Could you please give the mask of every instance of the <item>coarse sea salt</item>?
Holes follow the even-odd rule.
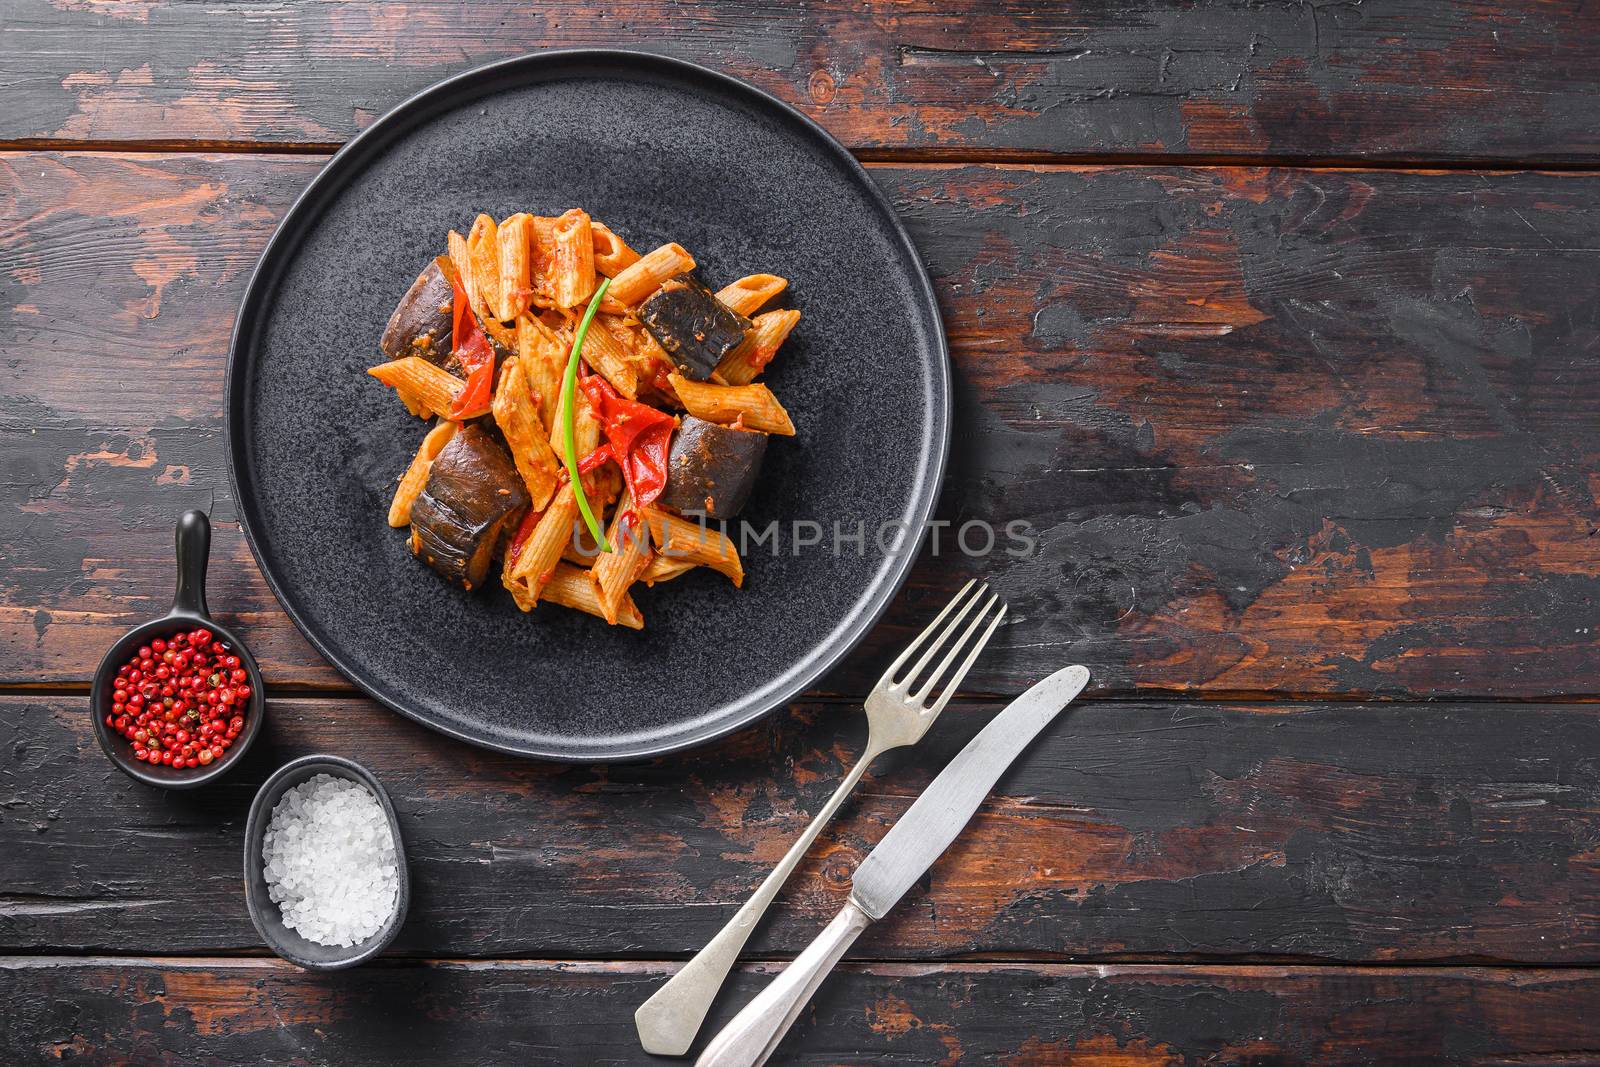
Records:
[[[273,810],[262,845],[265,880],[271,900],[278,905],[285,925],[309,940],[327,946],[353,946],[378,932],[395,911],[398,891],[397,862],[392,832],[383,808],[375,796],[360,783],[322,773],[286,791]]]

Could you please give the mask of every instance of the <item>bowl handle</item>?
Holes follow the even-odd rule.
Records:
[[[176,543],[177,583],[172,613],[209,617],[205,594],[205,586],[210,544],[210,526],[207,514],[198,508],[184,513],[178,520],[175,538]]]

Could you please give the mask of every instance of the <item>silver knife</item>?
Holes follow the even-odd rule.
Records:
[[[1084,666],[1069,666],[1033,686],[998,714],[955,756],[856,870],[848,902],[826,929],[710,1042],[695,1067],[753,1067],[766,1061],[834,965],[871,922],[882,918],[957,837],[1003,773],[1030,742],[1084,689],[1090,675]]]

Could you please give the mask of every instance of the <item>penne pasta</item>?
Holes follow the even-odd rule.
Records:
[[[620,394],[629,399],[637,399],[639,384],[638,368],[631,352],[603,322],[597,329],[593,323],[584,338],[582,358],[608,381]],[[571,351],[571,333],[562,333],[564,351]]]
[[[772,274],[757,274],[743,277],[719,290],[716,294],[718,301],[737,313],[747,317],[751,316],[763,305],[783,291],[787,285],[786,279]]]
[[[409,525],[411,520],[411,508],[426,483],[433,460],[454,435],[458,427],[456,423],[443,419],[425,437],[407,470],[401,478],[391,503],[387,519],[390,526],[397,528]]]
[[[643,630],[644,620],[632,598],[624,593],[618,603],[614,618],[607,618],[600,603],[597,588],[588,571],[564,562],[556,565],[550,579],[545,585],[542,596],[545,600],[607,619],[611,623],[638,630]]]
[[[477,280],[478,271],[474,266],[469,248],[469,239],[450,229],[450,265],[454,272],[453,282],[461,282],[461,292],[467,294],[467,304],[478,319],[478,323],[496,344],[507,352],[514,350],[517,343],[517,334],[503,326],[486,302]],[[497,284],[499,279],[499,248],[491,248],[491,262],[484,269],[492,271]]]
[[[497,227],[492,217],[479,213],[467,238],[467,254],[475,289],[469,291],[474,309],[482,319],[487,320],[494,316],[500,302],[500,275]]]
[[[537,600],[528,578],[517,578],[514,573],[514,566],[532,531],[543,517],[544,511],[531,508],[524,515],[508,545],[501,570],[502,585],[511,593],[518,608],[524,612],[532,612]]]
[[[529,603],[537,602],[571,539],[574,524],[579,514],[575,496],[570,484],[563,484],[552,498],[549,506],[537,522],[511,568],[510,578],[525,583]]]
[[[419,357],[409,356],[370,368],[369,374],[395,389],[413,412],[424,417],[447,414],[464,385],[460,379],[439,367]]]
[[[572,308],[587,302],[593,293],[597,283],[594,262],[594,246],[589,216],[580,209],[571,209],[558,218],[553,231],[552,291],[556,307]]]
[[[556,488],[560,464],[552,450],[537,407],[532,396],[519,359],[511,358],[502,369],[499,385],[494,394],[491,411],[504,436],[517,469],[527,487],[532,507],[538,511],[547,505]]]
[[[606,295],[605,304],[616,306],[607,310],[622,310],[638,304],[653,293],[666,280],[694,269],[697,264],[687,251],[675,243],[668,243],[651,251],[616,275]]]
[[[514,577],[512,567],[508,564],[502,567],[501,576],[502,586],[510,592],[518,609],[526,613],[533,610],[537,602],[534,596],[529,579]]]
[[[516,352],[516,334],[514,328],[508,328],[492,316],[480,317],[480,322],[485,332],[498,348],[500,354]]]
[[[587,474],[582,475],[581,481],[598,518],[623,492],[623,481],[620,470],[615,464],[606,463]]]
[[[563,551],[562,559],[585,568],[591,567],[599,558],[601,554],[598,545],[585,526],[579,524],[574,536]]]
[[[619,606],[628,589],[639,576],[651,558],[650,535],[638,513],[633,507],[631,496],[624,491],[607,533],[611,551],[603,554],[596,560],[590,573],[596,589],[602,614],[608,623],[616,624]]]
[[[518,317],[516,328],[516,349],[523,371],[538,407],[544,427],[552,436],[556,425],[555,418],[568,349],[563,348],[559,336],[537,318],[526,314]]]
[[[553,277],[555,217],[533,216],[530,225],[530,243],[532,303],[542,309],[548,309],[554,306],[552,282]]]
[[[668,582],[704,566],[742,586],[745,570],[733,540],[694,513],[737,514],[772,434],[794,436],[796,426],[773,392],[755,380],[797,327],[800,311],[771,308],[790,283],[777,274],[752,273],[715,290],[698,278],[695,258],[677,242],[663,243],[642,255],[582,207],[552,217],[517,210],[501,220],[476,211],[469,228],[448,231],[448,255],[434,256],[398,302],[380,339],[381,362],[367,372],[392,389],[412,414],[430,421],[388,504],[386,522],[405,531],[413,554],[445,580],[469,591],[499,572],[500,581],[523,613],[547,600],[629,628],[643,629],[634,586]],[[580,388],[562,399],[570,364],[595,398]],[[690,433],[681,436],[685,413],[748,433],[734,433],[691,420]],[[662,485],[660,449],[665,438],[672,482]],[[574,336],[590,314],[581,353],[573,351]]]
[[[602,313],[597,314],[596,324],[604,327],[616,341],[626,361],[633,369],[634,378],[641,390],[650,387],[659,388],[658,377],[664,382],[664,376],[673,369],[670,359],[660,345],[647,330],[627,316]]]
[[[578,461],[584,459],[600,445],[601,428],[599,420],[581,389],[574,389],[577,404],[574,421],[574,439]],[[558,459],[564,462],[566,458],[564,436],[559,430],[551,435],[551,445]],[[564,417],[559,395],[554,425],[560,428]]]
[[[640,576],[640,580],[648,586],[672,580],[700,565],[690,560],[668,557],[659,553],[654,555]]]
[[[593,257],[595,269],[601,275],[613,278],[622,271],[638,261],[642,257],[604,224],[591,220],[591,230],[593,242]]]
[[[678,374],[670,374],[669,379],[679,400],[690,414],[707,421],[725,424],[737,424],[745,428],[786,436],[795,435],[794,426],[787,413],[768,388],[763,384],[723,385],[691,381]]]
[[[536,605],[536,601],[532,597],[532,593],[526,579],[516,579],[512,577],[509,568],[503,568],[501,575],[502,586],[510,592],[517,607],[524,612],[531,612]]]
[[[636,340],[636,350],[643,358],[647,359],[653,368],[659,367],[670,373],[674,366],[670,356],[650,332],[641,325],[633,324],[629,328]]]
[[[478,292],[474,280],[467,238],[452,229],[448,235],[448,257],[454,268],[457,279],[466,295],[469,306],[477,307],[479,303]]]
[[[498,282],[495,317],[503,322],[511,322],[528,308],[532,295],[532,216],[519,212],[502,222],[497,231],[497,252]]]
[[[747,385],[761,373],[800,319],[800,311],[784,309],[767,312],[753,317],[753,328],[742,343],[726,356],[717,367],[717,374],[730,385]]]
[[[680,517],[650,505],[644,509],[645,519],[649,526],[653,542],[661,556],[707,566],[729,577],[736,587],[742,585],[743,575],[742,563],[731,540],[719,530]]]

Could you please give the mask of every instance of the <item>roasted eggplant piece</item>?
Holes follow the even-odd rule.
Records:
[[[668,480],[659,502],[681,513],[703,514],[712,519],[728,519],[736,515],[745,504],[757,480],[768,437],[766,433],[723,426],[685,415],[675,434],[669,451]]]
[[[445,366],[450,360],[452,350],[453,292],[448,257],[437,257],[422,271],[393,312],[380,341],[381,352],[391,361],[409,356],[418,356],[436,365]]]
[[[424,487],[411,508],[412,551],[441,575],[471,591],[483,583],[501,535],[516,524],[529,504],[528,494],[509,454],[490,434],[476,424],[467,424],[455,435],[434,460]]]
[[[694,381],[707,381],[724,357],[741,343],[752,328],[751,320],[722,304],[709,289],[692,276],[686,275],[668,280],[639,307],[639,319],[672,360],[680,374]]]

